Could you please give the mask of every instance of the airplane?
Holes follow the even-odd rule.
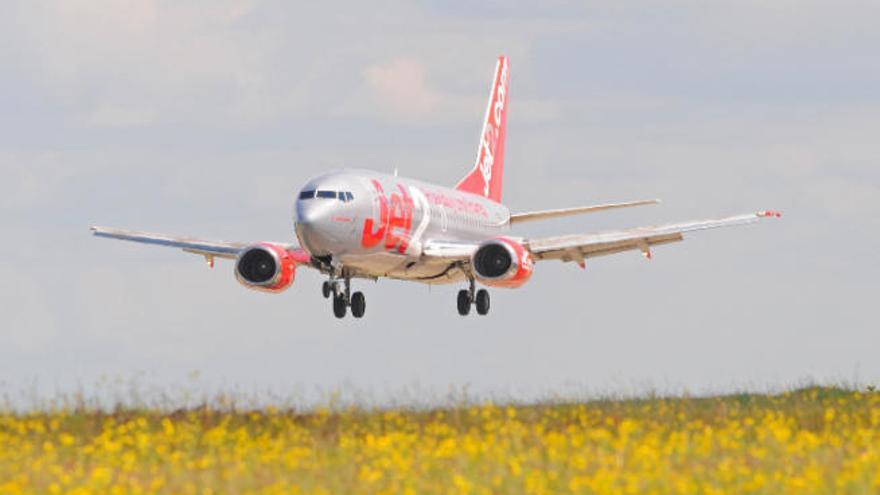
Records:
[[[518,213],[512,213],[502,202],[505,134],[509,100],[510,59],[502,55],[497,60],[475,162],[472,169],[452,188],[368,170],[341,170],[310,179],[295,197],[294,230],[298,242],[230,242],[92,226],[94,236],[172,247],[203,256],[213,269],[215,258],[234,259],[234,272],[238,281],[247,288],[277,294],[291,287],[298,267],[312,268],[327,276],[321,287],[323,296],[331,300],[334,316],[344,318],[349,307],[354,318],[364,317],[366,304],[363,292],[351,290],[352,280],[388,278],[429,284],[468,283],[457,295],[457,312],[465,317],[474,305],[479,316],[489,313],[491,296],[485,288],[477,289],[476,283],[493,288],[519,288],[531,278],[537,261],[559,260],[585,267],[586,259],[637,250],[650,259],[653,246],[681,241],[686,232],[753,223],[765,218],[782,216],[779,212],[768,210],[720,218],[605,232],[530,238],[509,236],[510,227],[529,222],[652,204],[658,200],[644,200]]]

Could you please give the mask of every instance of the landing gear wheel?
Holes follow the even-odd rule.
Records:
[[[468,290],[461,290],[458,292],[457,303],[458,313],[463,316],[465,316],[469,314],[471,307],[471,298]]]
[[[330,297],[332,293],[332,284],[328,281],[324,281],[322,285],[322,292],[323,296],[325,299]]]
[[[365,310],[366,305],[364,296],[362,292],[355,292],[351,297],[351,309],[352,315],[356,318],[360,318],[364,316]]]
[[[490,297],[488,291],[484,289],[481,289],[477,292],[475,301],[476,305],[477,313],[480,315],[485,315],[489,312],[490,306]]]
[[[336,317],[340,319],[345,317],[346,313],[347,307],[346,301],[343,295],[338,295],[333,298],[333,312]]]

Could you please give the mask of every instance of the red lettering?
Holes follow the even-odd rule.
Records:
[[[406,189],[402,186],[398,185],[401,195],[391,194],[391,210],[385,244],[386,249],[393,250],[396,246],[398,253],[404,253],[407,248],[412,225],[413,203],[412,199],[408,194]]]
[[[399,194],[393,193],[386,199],[385,192],[377,180],[372,181],[377,193],[377,198],[380,204],[380,219],[378,223],[372,218],[367,218],[364,223],[364,229],[362,237],[362,245],[367,248],[371,248],[379,244],[384,239],[384,247],[390,251],[397,251],[402,254],[406,251],[410,238],[414,206],[414,202],[404,186],[398,184]]]
[[[380,206],[380,219],[378,223],[378,228],[373,229],[375,222],[373,218],[367,218],[364,223],[364,228],[362,236],[362,243],[363,247],[370,248],[379,244],[385,236],[388,226],[388,206],[382,186],[378,181],[372,180]]]

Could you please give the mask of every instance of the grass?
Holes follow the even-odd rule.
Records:
[[[830,493],[880,493],[880,392],[826,387],[810,387],[773,395],[741,394],[702,398],[647,398],[511,405],[482,404],[436,409],[318,409],[307,412],[283,409],[236,410],[234,404],[167,411],[124,406],[110,412],[78,406],[63,410],[0,413],[0,493],[615,493]]]

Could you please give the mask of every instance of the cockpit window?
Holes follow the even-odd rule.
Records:
[[[300,192],[299,199],[302,200],[306,200],[315,198],[330,199],[338,199],[343,202],[348,202],[353,200],[353,193],[346,191],[314,190],[305,190]]]

